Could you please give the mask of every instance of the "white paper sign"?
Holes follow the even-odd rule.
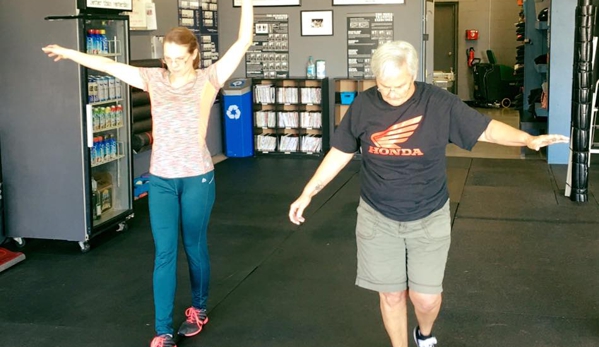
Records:
[[[146,29],[149,30],[157,30],[157,23],[156,12],[155,3],[151,2],[147,2],[146,5]]]
[[[125,10],[130,11],[132,8],[132,0],[87,0],[86,4],[88,8],[97,8],[110,9]]]
[[[333,5],[362,5],[383,4],[404,4],[405,0],[333,0]]]
[[[253,6],[272,6],[270,7],[277,6],[299,6],[300,4],[300,0],[252,0]],[[234,0],[234,6],[238,7],[241,6],[242,1],[240,0]]]
[[[130,29],[146,29],[147,25],[146,4],[147,0],[133,0],[132,7],[132,12],[128,13],[130,21]]]

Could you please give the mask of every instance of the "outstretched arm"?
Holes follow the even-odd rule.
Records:
[[[132,86],[142,89],[144,88],[144,82],[140,75],[138,68],[125,64],[117,62],[106,57],[91,55],[74,50],[65,48],[58,45],[49,45],[41,49],[51,57],[55,57],[54,61],[68,59],[86,67],[109,74],[119,79]]]
[[[329,152],[325,157],[323,161],[318,168],[314,175],[305,187],[300,197],[290,206],[289,217],[292,223],[299,225],[300,223],[304,222],[303,211],[309,205],[311,198],[321,191],[351,160],[354,154],[352,153],[345,153],[335,148],[331,148]]]
[[[569,138],[565,136],[556,134],[535,136],[529,134],[525,132],[498,121],[492,120],[478,140],[479,141],[494,143],[506,146],[526,146],[531,149],[538,151],[542,147],[558,143],[569,143]]]
[[[223,85],[227,79],[228,80],[235,70],[252,44],[253,38],[253,9],[252,0],[242,0],[240,26],[237,40],[222,57],[220,60],[215,63],[217,71],[218,81],[220,85]]]

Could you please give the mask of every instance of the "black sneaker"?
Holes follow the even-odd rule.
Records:
[[[185,322],[182,323],[177,334],[188,337],[194,336],[200,333],[204,325],[207,324],[208,320],[206,309],[198,309],[193,307],[189,307],[185,313],[187,318]]]
[[[150,347],[176,347],[176,344],[174,340],[172,335],[168,334],[163,334],[165,335],[156,336],[152,341]]]
[[[419,327],[415,327],[413,331],[413,333],[414,339],[418,347],[435,347],[437,344],[437,340],[432,334],[427,338],[421,339],[419,331]]]

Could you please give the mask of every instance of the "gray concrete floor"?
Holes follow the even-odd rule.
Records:
[[[287,221],[287,209],[317,167],[319,160],[263,158],[229,159],[217,164],[217,196],[209,231],[212,271],[209,324],[199,336],[179,341],[179,346],[223,347],[390,346],[378,310],[378,294],[355,287],[355,246],[354,231],[359,188],[359,161],[352,162],[313,202],[306,212],[307,222],[298,228]],[[524,160],[449,158],[447,171],[454,219],[452,243],[445,280],[444,303],[435,331],[441,346],[534,347],[599,346],[599,278],[596,274],[599,263],[599,205],[595,196],[599,186],[599,168],[591,167],[589,203],[573,203],[563,196],[566,167],[548,165],[542,160]],[[153,248],[145,199],[136,202],[136,216],[125,233],[110,233],[93,241],[91,253],[80,254],[77,244],[57,241],[30,240],[22,251],[27,255],[27,260],[0,274],[0,337],[3,346],[39,347],[52,346],[148,346],[153,333],[153,313],[151,283]],[[190,301],[186,262],[180,253],[178,294],[175,303],[175,323],[179,324]],[[410,315],[410,329],[416,322]]]

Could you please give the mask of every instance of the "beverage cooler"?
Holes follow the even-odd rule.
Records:
[[[7,119],[1,123],[5,173],[6,209],[6,236],[14,239],[18,245],[24,245],[27,238],[63,240],[77,242],[84,253],[90,249],[89,240],[105,231],[127,229],[127,220],[133,217],[132,200],[132,167],[130,93],[126,84],[101,72],[86,68],[68,60],[55,62],[41,51],[42,46],[52,43],[125,63],[129,63],[129,27],[128,16],[118,14],[123,10],[130,10],[131,1],[115,1],[112,9],[106,7],[111,1],[89,1],[78,2],[79,12],[67,15],[48,15],[57,11],[56,7],[65,6],[67,2],[39,2],[39,8],[33,10],[24,2],[13,2],[12,7],[24,6],[23,15],[30,16],[46,11],[41,18],[23,20],[29,24],[21,32],[32,38],[17,37],[9,43],[14,59],[22,59],[22,71],[7,71],[7,83],[12,86],[0,100],[7,111]],[[8,24],[18,30],[20,19],[15,13],[16,20]],[[87,3],[102,3],[103,8],[93,8]],[[67,6],[64,13],[70,13]]]

